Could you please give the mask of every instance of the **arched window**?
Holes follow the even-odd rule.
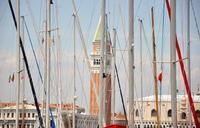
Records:
[[[151,117],[156,117],[157,116],[157,112],[154,108],[151,112]]]
[[[139,112],[137,108],[136,110],[136,114],[135,112],[137,118],[138,116],[139,118]]]
[[[96,65],[96,59],[93,60],[93,65]]]
[[[186,114],[187,113],[183,112],[181,114],[181,119],[186,119]]]
[[[169,109],[167,115],[168,117],[172,117],[172,111],[173,110]]]
[[[200,118],[200,110],[196,110],[197,117]]]
[[[100,65],[100,59],[97,59],[97,65]]]
[[[94,59],[93,61],[93,65],[100,65],[100,59]]]

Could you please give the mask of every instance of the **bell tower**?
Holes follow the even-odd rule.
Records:
[[[93,47],[91,55],[91,75],[92,73],[90,80],[90,114],[93,115],[97,115],[99,111],[98,102],[95,93],[94,89],[96,88],[97,97],[98,95],[99,97],[100,83],[100,73],[99,75],[100,69],[100,55],[101,37],[102,29],[101,22],[101,18],[100,18],[95,34],[94,38],[92,43]],[[111,43],[110,36],[106,27],[106,33],[105,31],[106,37],[106,64],[104,68],[106,68],[106,72],[104,73],[104,77],[106,77],[106,98],[102,98],[106,100],[107,101],[103,101],[106,103],[106,112],[107,120],[109,121],[111,118],[111,69],[110,71],[111,67]],[[94,83],[92,85],[92,78]],[[93,87],[94,85],[95,87],[95,88]]]

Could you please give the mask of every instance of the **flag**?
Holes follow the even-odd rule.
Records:
[[[15,77],[14,79],[14,73],[11,75],[9,75],[9,80],[8,81],[9,83],[14,82]]]
[[[158,75],[158,79],[161,83],[162,79],[162,72],[160,72],[160,74]]]
[[[9,75],[9,79],[8,81],[10,84],[11,80],[11,75]]]
[[[14,73],[13,74],[11,78],[12,83],[13,82],[15,78]]]

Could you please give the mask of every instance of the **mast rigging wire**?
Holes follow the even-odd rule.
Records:
[[[126,110],[123,97],[121,86],[120,82],[117,68],[116,63],[115,65],[115,69],[118,83],[118,86],[120,91],[120,95],[123,107],[124,114],[125,116],[126,124],[128,124],[128,122]]]
[[[128,79],[128,75],[127,68],[125,63],[124,54],[126,51],[125,50],[123,51],[120,50],[119,52],[120,52],[121,56],[119,64],[119,68],[121,66],[121,62],[122,63],[124,67],[125,77],[126,75],[125,85],[127,84]],[[118,33],[116,33],[117,43],[119,47],[119,49],[121,49],[120,41],[119,40]],[[124,88],[123,90],[126,90],[126,86]]]
[[[88,37],[87,42],[89,42],[89,38],[91,34],[90,35],[91,31],[91,28],[94,17],[94,13],[96,9],[96,7],[97,5],[96,4],[94,0],[93,5],[94,3],[92,10],[92,11],[89,24],[88,26],[87,37]],[[94,5],[96,5],[95,7]],[[92,0],[92,1],[93,1],[93,0]]]
[[[42,75],[40,70],[38,61],[36,55],[35,51],[33,47],[33,44],[31,39],[30,34],[28,30],[27,24],[25,19],[24,17],[24,22],[25,26],[28,36],[31,46],[31,48],[33,52],[34,57],[38,71],[40,78],[41,82],[43,83]]]
[[[144,37],[147,49],[147,52],[148,50],[150,61],[152,57],[152,55],[150,51],[149,44],[148,46],[148,41],[144,27],[143,22],[142,23],[142,30]]]
[[[37,38],[36,38],[38,42],[40,48],[39,49],[42,56],[44,59],[44,54],[42,50],[42,46],[40,42],[40,38],[39,34],[38,29],[36,26],[36,24],[34,16],[32,10],[30,6],[30,4],[29,0],[25,0],[27,1],[25,2],[27,6],[27,8],[30,14],[32,20],[34,32],[35,32]]]
[[[119,66],[119,68],[122,62],[123,64],[124,68],[127,79],[128,79],[128,75],[126,66],[124,56],[125,50],[123,51],[120,50],[121,56],[121,57],[120,61],[121,59]],[[120,49],[121,49],[121,47],[119,39],[118,33],[116,33],[117,41],[119,48]]]
[[[81,76],[80,67],[79,69],[77,58],[76,61],[77,63],[76,64],[77,70],[79,75],[82,88],[84,95],[84,96],[86,103],[87,108],[89,105],[88,104],[86,95],[85,90],[83,83],[84,83],[82,77]]]

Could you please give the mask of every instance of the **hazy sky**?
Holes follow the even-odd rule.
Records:
[[[140,59],[139,24],[138,20],[140,17],[143,21],[145,33],[147,40],[145,40],[143,33],[143,76],[144,96],[153,95],[152,58],[151,20],[150,10],[153,5],[155,12],[155,24],[157,49],[157,58],[159,62],[161,58],[162,30],[163,0],[135,0],[135,21],[134,19],[135,31],[134,37],[135,45],[135,64],[136,68],[135,73],[135,78],[136,98],[140,97]],[[61,65],[62,97],[62,102],[72,102],[73,68],[73,8],[71,0],[52,0],[55,2],[52,6],[52,29],[55,29],[59,27],[61,39],[61,49],[59,53],[62,57],[59,61]],[[8,5],[7,0],[1,0],[0,3],[0,81],[0,101],[13,102],[16,100],[16,87],[15,83],[8,83],[9,75],[16,74],[16,32]],[[123,90],[124,98],[128,97],[127,96],[127,59],[126,45],[128,37],[128,15],[128,0],[107,0],[107,8],[109,31],[111,34],[111,38],[113,37],[112,30],[114,26],[117,30],[117,65],[119,69],[119,74]],[[21,16],[24,16],[28,26],[35,51],[38,59],[41,71],[43,74],[43,46],[41,39],[43,35],[45,15],[45,0],[21,0]],[[92,48],[92,42],[100,14],[100,0],[75,0],[82,29],[87,48],[88,54],[90,55]],[[78,30],[76,28],[76,51],[77,55],[76,80],[76,93],[78,97],[77,104],[88,109],[89,99],[89,71],[86,64],[82,46],[79,36]],[[200,42],[194,20],[194,16],[191,7],[190,11],[191,41],[191,62],[192,92],[196,93],[198,87],[200,87],[200,50],[199,52]],[[187,57],[186,44],[186,7],[186,0],[177,0],[177,33],[182,53],[184,58]],[[40,80],[38,72],[31,49],[29,39],[25,30],[25,47],[36,91],[40,102],[42,98],[42,84]],[[52,104],[56,102],[57,77],[56,64],[58,42],[57,37],[57,31],[52,31],[52,40],[54,40],[52,47],[51,90],[51,98]],[[164,61],[169,61],[169,22],[168,15],[165,8],[163,43],[164,47],[163,51],[164,55]],[[169,73],[169,64],[164,64],[163,83],[163,89],[162,94],[170,94]],[[179,69],[179,64],[177,64],[177,85],[180,94],[185,94],[185,90],[180,70]],[[198,24],[199,28],[200,26],[200,0],[193,0],[194,7]],[[29,102],[33,102],[32,94],[30,88],[29,82],[26,74],[25,78],[26,82],[26,90],[25,94],[26,98]],[[120,100],[116,100],[118,105],[117,110],[121,110],[121,105]],[[119,92],[117,82],[116,83],[117,87],[116,94],[119,98]],[[158,64],[157,72],[160,72],[160,64]],[[15,0],[12,0],[14,8],[15,6]],[[58,26],[57,26],[57,13],[58,15]],[[36,40],[40,38],[40,42]]]

